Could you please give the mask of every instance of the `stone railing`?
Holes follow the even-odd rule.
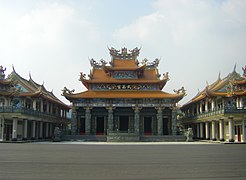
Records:
[[[69,118],[62,117],[59,115],[57,115],[49,113],[43,112],[36,110],[31,109],[23,107],[6,106],[0,106],[0,113],[21,113],[21,114],[34,116],[47,119],[59,119],[68,120]]]
[[[202,112],[202,113],[196,115],[192,115],[184,116],[184,119],[197,119],[209,117],[218,115],[233,114],[246,114],[246,108],[229,107],[223,107],[223,108],[211,110]]]

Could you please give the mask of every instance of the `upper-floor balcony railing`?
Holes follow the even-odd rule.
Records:
[[[63,117],[60,115],[50,113],[46,112],[42,112],[38,110],[31,109],[24,107],[7,106],[0,106],[0,114],[3,113],[21,113],[21,114],[33,116],[41,118],[50,119],[70,119],[66,117]]]
[[[196,119],[205,118],[218,115],[222,115],[235,114],[246,114],[246,107],[242,108],[233,107],[231,106],[226,106],[228,107],[224,107],[212,110],[204,111],[202,113],[196,114],[191,114],[187,115],[187,114],[183,117],[186,119]]]

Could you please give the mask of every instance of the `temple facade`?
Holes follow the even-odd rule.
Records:
[[[243,70],[243,75],[241,75],[235,71],[236,65],[234,71],[221,80],[220,74],[218,78],[214,83],[206,86],[204,90],[200,92],[193,98],[187,103],[182,106],[181,108],[184,114],[182,122],[186,128],[191,127],[193,130],[194,137],[198,139],[216,140],[234,142],[245,142],[246,132],[246,67],[242,68]]]
[[[6,79],[5,74],[5,70],[7,69],[0,66],[0,141],[13,141],[47,139],[51,138],[53,135],[54,127],[57,126],[63,128],[68,122],[66,115],[70,107],[69,107],[58,99],[53,93],[46,90],[44,86],[36,83],[31,77],[31,74],[29,80],[24,79],[13,69]]]
[[[176,112],[177,114],[176,106],[179,101],[185,96],[185,91],[183,87],[173,93],[169,93],[161,91],[169,79],[168,72],[161,75],[158,70],[159,59],[155,59],[152,63],[145,59],[140,62],[137,60],[141,49],[137,48],[130,50],[124,48],[117,50],[110,47],[109,52],[112,59],[108,62],[102,59],[98,62],[93,59],[90,60],[91,68],[89,76],[81,72],[80,80],[87,90],[79,93],[74,93],[74,90],[69,90],[65,87],[62,94],[72,103],[72,113],[71,128],[73,135],[87,136],[99,136],[104,137],[108,141],[157,141],[161,141],[168,137],[176,137],[177,131]]]

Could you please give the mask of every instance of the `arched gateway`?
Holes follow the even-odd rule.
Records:
[[[152,63],[145,59],[140,63],[137,58],[141,49],[136,48],[128,51],[127,48],[122,48],[121,51],[110,47],[111,61],[108,63],[103,59],[97,62],[93,59],[90,60],[91,66],[91,70],[87,80],[85,73],[81,73],[80,80],[88,90],[80,93],[74,93],[65,87],[62,94],[73,104],[72,119],[72,135],[85,135],[90,136],[101,135],[107,138],[108,141],[162,141],[166,138],[177,140],[176,131],[176,104],[185,96],[185,90],[182,88],[173,94],[168,93],[161,91],[169,79],[168,72],[160,75],[157,68],[159,63],[159,59],[155,59]]]

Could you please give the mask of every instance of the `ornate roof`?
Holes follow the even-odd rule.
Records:
[[[69,107],[61,101],[54,95],[52,91],[50,92],[45,89],[44,85],[41,85],[37,83],[32,79],[31,75],[29,75],[29,80],[27,80],[23,78],[16,72],[14,68],[13,67],[13,71],[9,74],[7,78],[5,79],[0,80],[0,84],[10,85],[9,86],[7,90],[5,87],[4,91],[2,88],[0,91],[0,95],[4,96],[23,97],[41,97],[50,101],[58,104],[64,107],[65,108],[69,109]]]
[[[63,95],[70,100],[74,98],[137,98],[174,98],[178,99],[185,95],[185,91],[186,90],[182,89],[173,94],[166,93],[161,91],[166,84],[169,79],[169,72],[160,75],[157,68],[160,60],[156,58],[153,62],[149,62],[146,58],[139,64],[137,57],[140,52],[139,47],[129,51],[125,48],[120,49],[122,51],[113,48],[109,49],[111,57],[112,57],[111,62],[107,63],[106,61],[102,59],[98,62],[93,59],[90,59],[91,69],[90,73],[87,78],[85,73],[81,73],[80,80],[83,84],[88,90],[88,91],[76,94],[74,94],[65,87],[63,91]]]
[[[218,79],[213,83],[209,85],[206,86],[205,89],[199,92],[198,93],[195,97],[193,97],[190,101],[183,105],[183,107],[187,106],[191,104],[202,100],[206,98],[207,97],[224,97],[241,96],[245,96],[246,94],[246,78],[243,74],[242,76],[238,73],[235,70],[236,67],[235,66],[233,72],[228,74],[225,78],[221,79],[220,77],[220,73]]]

